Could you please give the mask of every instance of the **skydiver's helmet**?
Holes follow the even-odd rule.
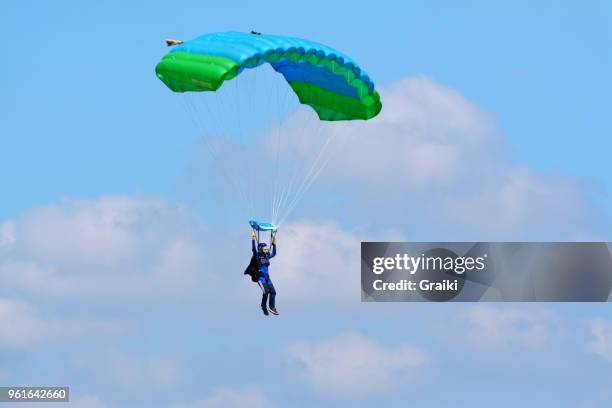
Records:
[[[258,244],[258,252],[265,254],[268,254],[269,250],[266,243],[262,242]]]

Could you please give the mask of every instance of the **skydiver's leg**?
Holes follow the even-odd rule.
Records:
[[[262,290],[262,295],[261,306],[263,310],[264,308],[266,315],[267,309],[267,304],[269,292],[269,289],[267,283],[264,278],[261,278],[258,282],[259,285]]]
[[[270,310],[271,309],[275,309],[275,299],[276,293],[275,289],[271,280],[268,280],[269,303]]]

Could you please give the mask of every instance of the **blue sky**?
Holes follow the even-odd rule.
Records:
[[[285,32],[326,42],[356,57],[381,86],[408,75],[424,74],[461,92],[470,100],[495,116],[500,128],[519,158],[546,172],[563,172],[580,179],[592,189],[596,199],[610,208],[607,152],[612,131],[609,119],[611,63],[607,45],[611,39],[609,3],[593,1],[588,7],[571,2],[530,6],[528,1],[489,5],[477,1],[461,6],[448,2],[410,2],[402,6],[392,3],[366,9],[342,4],[313,5],[300,12],[281,2],[264,8],[260,2],[207,5],[179,1],[171,6],[140,3],[81,4],[68,2],[13,4],[4,9],[1,28],[9,61],[1,66],[4,96],[0,102],[4,115],[1,131],[3,136],[2,162],[7,166],[0,177],[6,192],[0,215],[13,216],[29,205],[51,203],[63,195],[97,195],[110,192],[169,192],[182,169],[193,139],[181,126],[161,113],[169,110],[169,95],[150,72],[164,50],[161,41],[167,37],[190,38],[207,31],[258,29],[265,32]]]
[[[606,305],[465,305],[361,304],[358,290],[359,240],[536,240],[611,239],[610,139],[612,8],[609,2],[462,2],[377,2],[366,6],[347,2],[310,2],[300,9],[287,2],[236,2],[217,4],[198,2],[11,2],[0,15],[0,30],[5,58],[0,66],[0,186],[0,323],[0,384],[68,384],[80,407],[149,406],[368,406],[378,399],[386,406],[404,406],[407,399],[420,406],[533,406],[604,407],[612,403],[612,317]],[[260,317],[256,289],[243,280],[240,271],[249,255],[246,223],[233,218],[215,193],[215,178],[203,157],[200,137],[170,93],[154,75],[154,66],[165,52],[165,37],[188,39],[209,31],[252,30],[304,37],[328,44],[355,58],[375,80],[385,103],[381,119],[366,126],[348,125],[338,133],[350,146],[327,168],[309,196],[296,209],[279,238],[280,251],[271,271],[279,290],[280,320]],[[367,354],[362,368],[351,363]]]

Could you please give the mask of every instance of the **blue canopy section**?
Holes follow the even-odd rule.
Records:
[[[353,71],[355,77],[361,79],[372,93],[374,87],[373,80],[348,56],[328,46],[301,38],[263,34],[257,35],[240,32],[221,32],[203,35],[173,48],[171,52],[185,52],[196,54],[219,56],[228,58],[234,61],[242,67],[247,60],[261,58],[271,53],[280,53],[294,51],[304,54],[315,54],[323,58],[335,61],[341,66]],[[275,70],[283,74],[288,82],[297,80],[311,83],[342,95],[356,97],[356,90],[348,84],[331,80],[333,75],[327,69],[320,67],[314,67],[309,64],[296,64],[289,61],[284,61],[272,64]]]
[[[276,232],[278,228],[277,227],[277,226],[271,223],[262,222],[254,220],[250,220],[249,223],[252,228],[257,231],[271,231]]]

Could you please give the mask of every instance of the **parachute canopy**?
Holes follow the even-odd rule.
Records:
[[[274,70],[282,74],[299,99],[300,103],[311,106],[316,112],[320,120],[332,121],[362,119],[366,120],[375,117],[382,108],[380,98],[371,79],[352,59],[329,47],[308,40],[292,37],[272,35],[257,35],[239,32],[223,32],[207,34],[174,47],[156,66],[156,75],[174,92],[190,92],[215,91],[221,87],[223,83],[236,77],[246,68],[255,68],[265,63],[270,64]]]

